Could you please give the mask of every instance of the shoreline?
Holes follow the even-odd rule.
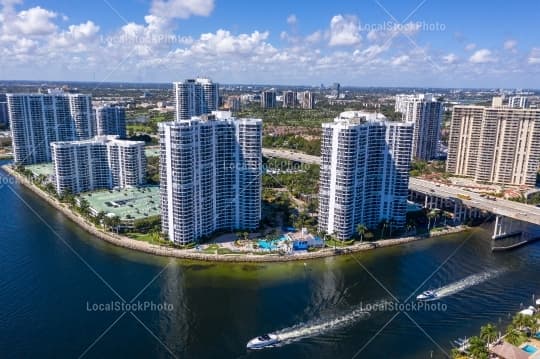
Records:
[[[268,254],[212,254],[200,253],[193,249],[181,249],[161,246],[119,235],[100,229],[62,203],[39,188],[23,176],[13,170],[9,164],[4,164],[1,168],[38,196],[67,217],[85,231],[101,240],[105,241],[116,246],[158,256],[190,260],[209,262],[254,263],[268,262],[267,263],[287,262],[316,259],[338,256],[350,255],[354,253],[430,239],[450,234],[458,233],[471,229],[466,226],[460,226],[434,232],[429,235],[388,239],[371,242],[358,243],[345,247],[339,247],[337,251],[333,248],[326,248],[313,252],[308,252],[292,255]]]

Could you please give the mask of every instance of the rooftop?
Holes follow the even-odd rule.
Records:
[[[49,177],[54,175],[54,167],[52,163],[41,163],[37,164],[29,165],[25,166],[25,168],[30,171],[35,175],[33,176],[39,176],[41,175]]]
[[[112,214],[118,216],[121,220],[132,219],[140,219],[160,215],[160,203],[159,186],[148,186],[139,188],[130,188],[118,190],[103,190],[94,192],[82,193],[81,198],[86,199],[92,209],[98,213],[103,211],[107,214]]]

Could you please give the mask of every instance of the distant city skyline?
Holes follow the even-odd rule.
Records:
[[[353,1],[310,3],[277,1],[270,5],[239,1],[229,2],[222,0],[131,0],[125,1],[115,0],[73,4],[66,0],[0,0],[0,47],[4,50],[0,62],[0,80],[86,81],[107,82],[169,82],[198,75],[210,77],[219,83],[313,85],[340,83],[344,86],[418,87],[537,88],[540,78],[540,40],[535,34],[537,15],[540,11],[540,3],[530,0],[513,7],[501,0],[491,1],[488,10],[484,4],[472,2],[402,1],[377,0],[361,2]]]

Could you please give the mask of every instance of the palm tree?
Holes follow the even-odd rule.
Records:
[[[513,345],[519,345],[521,340],[521,337],[518,330],[512,325],[512,324],[508,326],[507,331],[504,337],[505,341]]]
[[[358,224],[356,228],[356,230],[357,234],[360,236],[360,240],[362,243],[364,236],[365,232],[367,231],[367,227],[363,224]]]
[[[486,345],[486,342],[482,339],[476,336],[475,337],[471,337],[469,341],[470,345],[469,350],[470,357],[474,359],[488,359],[489,355]]]
[[[480,338],[485,341],[489,344],[490,343],[496,339],[497,333],[495,326],[490,323],[486,325],[481,327],[480,334]]]
[[[437,215],[436,211],[432,210],[427,214],[428,220],[428,233],[431,229],[431,223],[432,219],[436,218],[437,216]]]

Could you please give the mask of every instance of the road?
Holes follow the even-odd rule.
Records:
[[[495,214],[538,225],[540,225],[540,208],[533,206],[503,199],[490,200],[486,198],[482,197],[478,194],[458,187],[441,184],[415,178],[410,178],[409,187],[411,190],[444,198],[458,198],[458,195],[469,196],[470,200],[459,198],[465,205],[487,211]],[[275,157],[282,158],[308,164],[319,164],[320,160],[319,157],[286,150],[266,149],[263,149],[263,155],[267,157]]]

